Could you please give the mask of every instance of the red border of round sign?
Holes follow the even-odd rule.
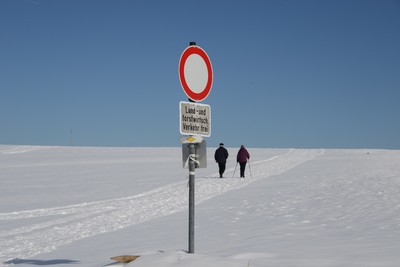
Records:
[[[212,67],[211,62],[208,56],[204,50],[198,46],[190,46],[185,49],[181,56],[179,64],[179,74],[181,85],[184,91],[188,97],[192,100],[197,101],[201,101],[205,99],[209,94],[211,90],[213,79]],[[200,93],[196,93],[191,90],[186,81],[184,73],[184,67],[187,59],[191,54],[196,54],[203,58],[207,68],[208,75],[208,79],[205,88]]]

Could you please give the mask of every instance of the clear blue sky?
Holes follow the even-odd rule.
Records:
[[[223,141],[227,147],[236,147],[243,144],[249,147],[342,148],[379,148],[400,149],[400,0],[329,0],[301,1],[297,0],[203,1],[181,0],[177,1],[125,0],[1,0],[0,6],[0,144],[69,145],[71,135],[74,146],[179,146],[179,102],[188,100],[179,83],[178,66],[181,53],[193,40],[207,52],[213,64],[214,81],[210,96],[201,103],[210,104],[212,111],[212,130],[206,144],[211,147]]]

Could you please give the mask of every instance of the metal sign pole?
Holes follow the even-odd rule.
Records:
[[[189,47],[184,50],[179,61],[179,65],[178,72],[181,85],[189,100],[189,103],[180,102],[180,132],[184,135],[197,135],[210,137],[211,123],[210,106],[207,105],[193,104],[197,101],[201,102],[209,95],[213,81],[213,74],[211,61],[205,51],[196,45],[196,42],[190,42]],[[183,167],[188,159],[189,171],[189,246],[188,253],[194,253],[194,237],[195,195],[195,167],[206,167],[205,141],[204,145],[200,145],[202,142],[201,138],[190,136],[191,137],[181,139],[182,144],[190,143],[187,147],[183,146]],[[196,159],[196,147],[201,154],[204,148],[204,156],[200,155]],[[197,144],[197,148],[193,143],[195,140]],[[191,123],[193,122],[201,122],[199,123]]]
[[[189,242],[188,247],[189,245],[188,252],[190,253],[194,253],[194,235],[195,213],[195,159],[195,145],[190,143],[189,148]]]

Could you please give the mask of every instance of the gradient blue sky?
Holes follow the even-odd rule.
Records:
[[[127,0],[1,0],[0,6],[0,144],[69,145],[84,146],[180,146],[179,117],[179,102],[188,100],[179,83],[178,66],[180,55],[193,40],[208,53],[213,65],[214,81],[210,95],[202,103],[210,105],[212,110],[212,130],[206,146],[216,146],[220,141],[233,148],[245,143],[248,147],[343,148],[377,148],[400,149],[400,0],[319,0],[311,1],[287,0],[277,1],[259,0],[237,1],[181,0],[177,1]]]

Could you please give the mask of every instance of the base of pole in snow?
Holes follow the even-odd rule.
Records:
[[[232,177],[233,178],[235,174],[238,163],[237,161],[237,163],[234,170]]]
[[[249,168],[250,173],[250,177],[252,177],[251,167],[250,162],[250,160],[248,160]]]

